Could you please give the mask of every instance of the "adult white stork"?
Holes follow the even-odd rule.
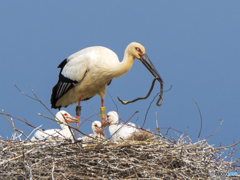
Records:
[[[119,118],[118,113],[114,111],[110,111],[107,115],[107,119],[106,121],[108,125],[109,123],[109,129],[110,135],[111,135],[113,140],[120,139],[120,138],[125,139],[126,139],[133,133],[138,131],[138,129],[136,129],[136,125],[134,123],[130,123],[130,122],[125,124],[119,123]]]
[[[163,84],[163,82],[159,74],[147,56],[145,52],[145,48],[140,44],[135,42],[131,42],[126,48],[122,62],[119,62],[118,56],[111,50],[105,47],[99,46],[95,46],[86,48],[79,51],[65,59],[57,68],[61,68],[59,75],[59,79],[56,85],[52,88],[51,102],[52,108],[57,108],[66,107],[71,104],[78,103],[76,110],[76,114],[78,119],[80,119],[80,102],[87,100],[91,98],[97,94],[101,97],[101,105],[100,112],[103,124],[105,120],[105,114],[104,99],[106,88],[111,82],[113,78],[117,78],[122,76],[130,70],[133,64],[135,58],[141,61],[147,69],[151,72],[154,77],[158,77],[158,81]],[[78,123],[77,126],[78,129]]]
[[[79,120],[72,116],[67,112],[63,110],[60,110],[56,115],[56,120],[60,122],[61,123],[59,123],[62,129],[56,129],[40,130],[36,131],[34,135],[31,139],[31,141],[43,140],[48,139],[48,140],[52,140],[72,139],[71,131],[69,127],[68,127],[66,122],[71,123],[79,123]]]
[[[93,133],[92,133],[87,136],[77,138],[79,139],[77,140],[89,141],[94,139],[91,139],[93,138],[101,138],[99,139],[104,138],[103,135],[102,129],[102,125],[100,121],[95,121],[93,122],[92,123],[92,127],[91,125],[92,129]],[[89,136],[90,136],[89,138],[88,136]],[[93,137],[91,138],[90,137]]]

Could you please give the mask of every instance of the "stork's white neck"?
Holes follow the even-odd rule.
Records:
[[[124,58],[123,59],[121,63],[120,61],[120,65],[118,65],[114,71],[115,71],[115,78],[120,77],[127,73],[131,68],[134,62],[134,58],[135,59],[133,55],[129,53],[128,49],[126,49],[124,54]]]

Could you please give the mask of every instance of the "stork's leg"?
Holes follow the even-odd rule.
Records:
[[[103,125],[105,121],[105,109],[104,104],[104,100],[102,97],[101,101],[101,105],[102,105],[100,109],[100,113],[102,121],[101,119],[101,122]],[[103,126],[102,128],[104,136],[105,138],[105,127]]]
[[[81,106],[80,107],[81,98],[79,98],[78,105],[77,107],[76,105],[76,117],[79,121],[80,122]],[[77,130],[75,132],[75,139],[77,139]],[[76,123],[76,130],[77,128],[78,130],[78,125],[79,123]]]

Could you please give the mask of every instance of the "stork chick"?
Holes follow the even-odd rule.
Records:
[[[43,140],[48,139],[48,140],[52,140],[57,139],[55,140],[72,139],[73,141],[72,133],[70,129],[67,124],[67,122],[70,123],[79,123],[79,120],[72,116],[67,112],[63,110],[60,110],[56,115],[56,119],[59,123],[62,129],[55,129],[41,130],[37,130],[34,135],[31,139],[31,141]]]

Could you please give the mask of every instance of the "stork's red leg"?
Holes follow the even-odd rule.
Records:
[[[80,118],[81,108],[80,104],[81,100],[81,98],[79,98],[78,105],[76,108],[76,117],[79,121],[80,122]],[[75,139],[77,139],[77,130],[75,132]],[[78,125],[79,123],[76,123],[76,130],[77,128],[78,130]]]
[[[105,121],[105,110],[104,103],[104,99],[101,99],[101,105],[102,105],[100,109],[100,113],[102,121],[101,119],[101,122],[103,125]],[[104,136],[105,138],[105,127],[103,126],[102,128]]]

